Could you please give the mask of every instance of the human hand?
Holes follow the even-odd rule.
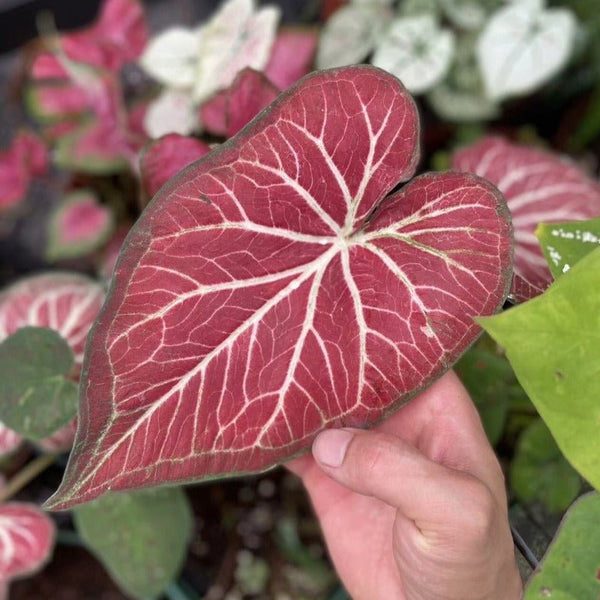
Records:
[[[287,466],[302,479],[310,495],[324,534],[330,554],[341,579],[354,600],[518,600],[522,594],[522,585],[516,565],[508,518],[503,474],[494,453],[487,440],[477,412],[466,391],[454,373],[450,372],[372,431],[352,430],[327,430],[315,439],[312,453],[289,462]]]

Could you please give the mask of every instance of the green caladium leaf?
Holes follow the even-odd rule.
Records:
[[[54,330],[41,327],[23,327],[0,343],[0,420],[11,429],[32,440],[37,440],[47,437],[71,421],[77,413],[77,383],[67,378],[74,364],[73,353],[67,342]]]
[[[545,224],[540,224],[536,230],[536,235],[541,246],[552,274],[555,279],[567,271],[582,258],[600,246],[600,217],[587,220]]]
[[[176,577],[183,563],[192,532],[192,513],[185,494],[181,488],[171,487],[125,493],[121,492],[110,493],[90,503],[78,507],[74,513],[75,525],[81,537],[89,548],[102,563],[125,593],[135,598],[146,599],[157,598]]]
[[[513,372],[506,358],[486,349],[477,346],[469,350],[459,361],[455,367],[456,371],[469,393],[477,407],[485,430],[491,444],[496,444],[500,439],[503,432],[509,405],[509,387],[514,384],[514,377]]]
[[[572,506],[562,522],[557,535],[548,550],[539,569],[530,580],[525,593],[524,600],[544,600],[548,598],[555,600],[577,600],[598,598],[600,593],[600,525],[600,494],[591,493],[584,496]]]
[[[579,494],[581,489],[581,480],[578,474],[569,464],[561,453],[548,428],[543,421],[538,419],[531,424],[522,434],[518,443],[516,455],[511,466],[510,475],[511,486],[519,499],[525,502],[539,501],[551,512],[560,512],[566,510]]]
[[[600,360],[600,248],[584,258],[550,287],[543,295],[496,316],[476,319],[499,344],[503,346],[519,380],[552,433],[559,447],[573,466],[595,487],[600,489],[600,438],[598,434],[600,385],[598,367]]]

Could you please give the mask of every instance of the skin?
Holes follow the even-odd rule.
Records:
[[[371,431],[345,429],[324,431],[314,441],[312,453],[291,461],[287,466],[301,478],[310,495],[338,574],[354,600],[517,600],[522,597],[522,586],[515,559],[507,512],[507,503],[503,473],[485,434],[477,412],[466,391],[453,372],[449,372],[422,394]]]

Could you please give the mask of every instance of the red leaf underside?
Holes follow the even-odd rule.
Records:
[[[500,194],[484,180],[468,174],[424,175],[382,202],[393,188],[413,175],[418,158],[419,123],[414,103],[399,81],[377,68],[358,66],[315,73],[284,94],[244,130],[162,188],[129,235],[115,273],[109,297],[95,327],[86,356],[79,429],[63,485],[49,504],[60,510],[108,491],[263,470],[304,450],[321,428],[341,425],[358,426],[374,422],[442,373],[479,334],[471,316],[494,313],[503,302],[511,270],[510,224]]]
[[[600,185],[589,177],[574,164],[552,153],[509,142],[501,138],[489,137],[455,153],[452,160],[453,168],[474,173],[494,183],[505,196],[513,220],[515,244],[515,261],[512,294],[517,301],[524,301],[540,294],[552,283],[552,277],[535,234],[538,224],[588,219],[600,215]]]

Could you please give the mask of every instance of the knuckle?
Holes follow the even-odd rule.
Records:
[[[494,496],[487,486],[478,480],[471,480],[465,487],[464,519],[462,525],[467,541],[472,542],[488,542],[493,533],[498,508]]]

